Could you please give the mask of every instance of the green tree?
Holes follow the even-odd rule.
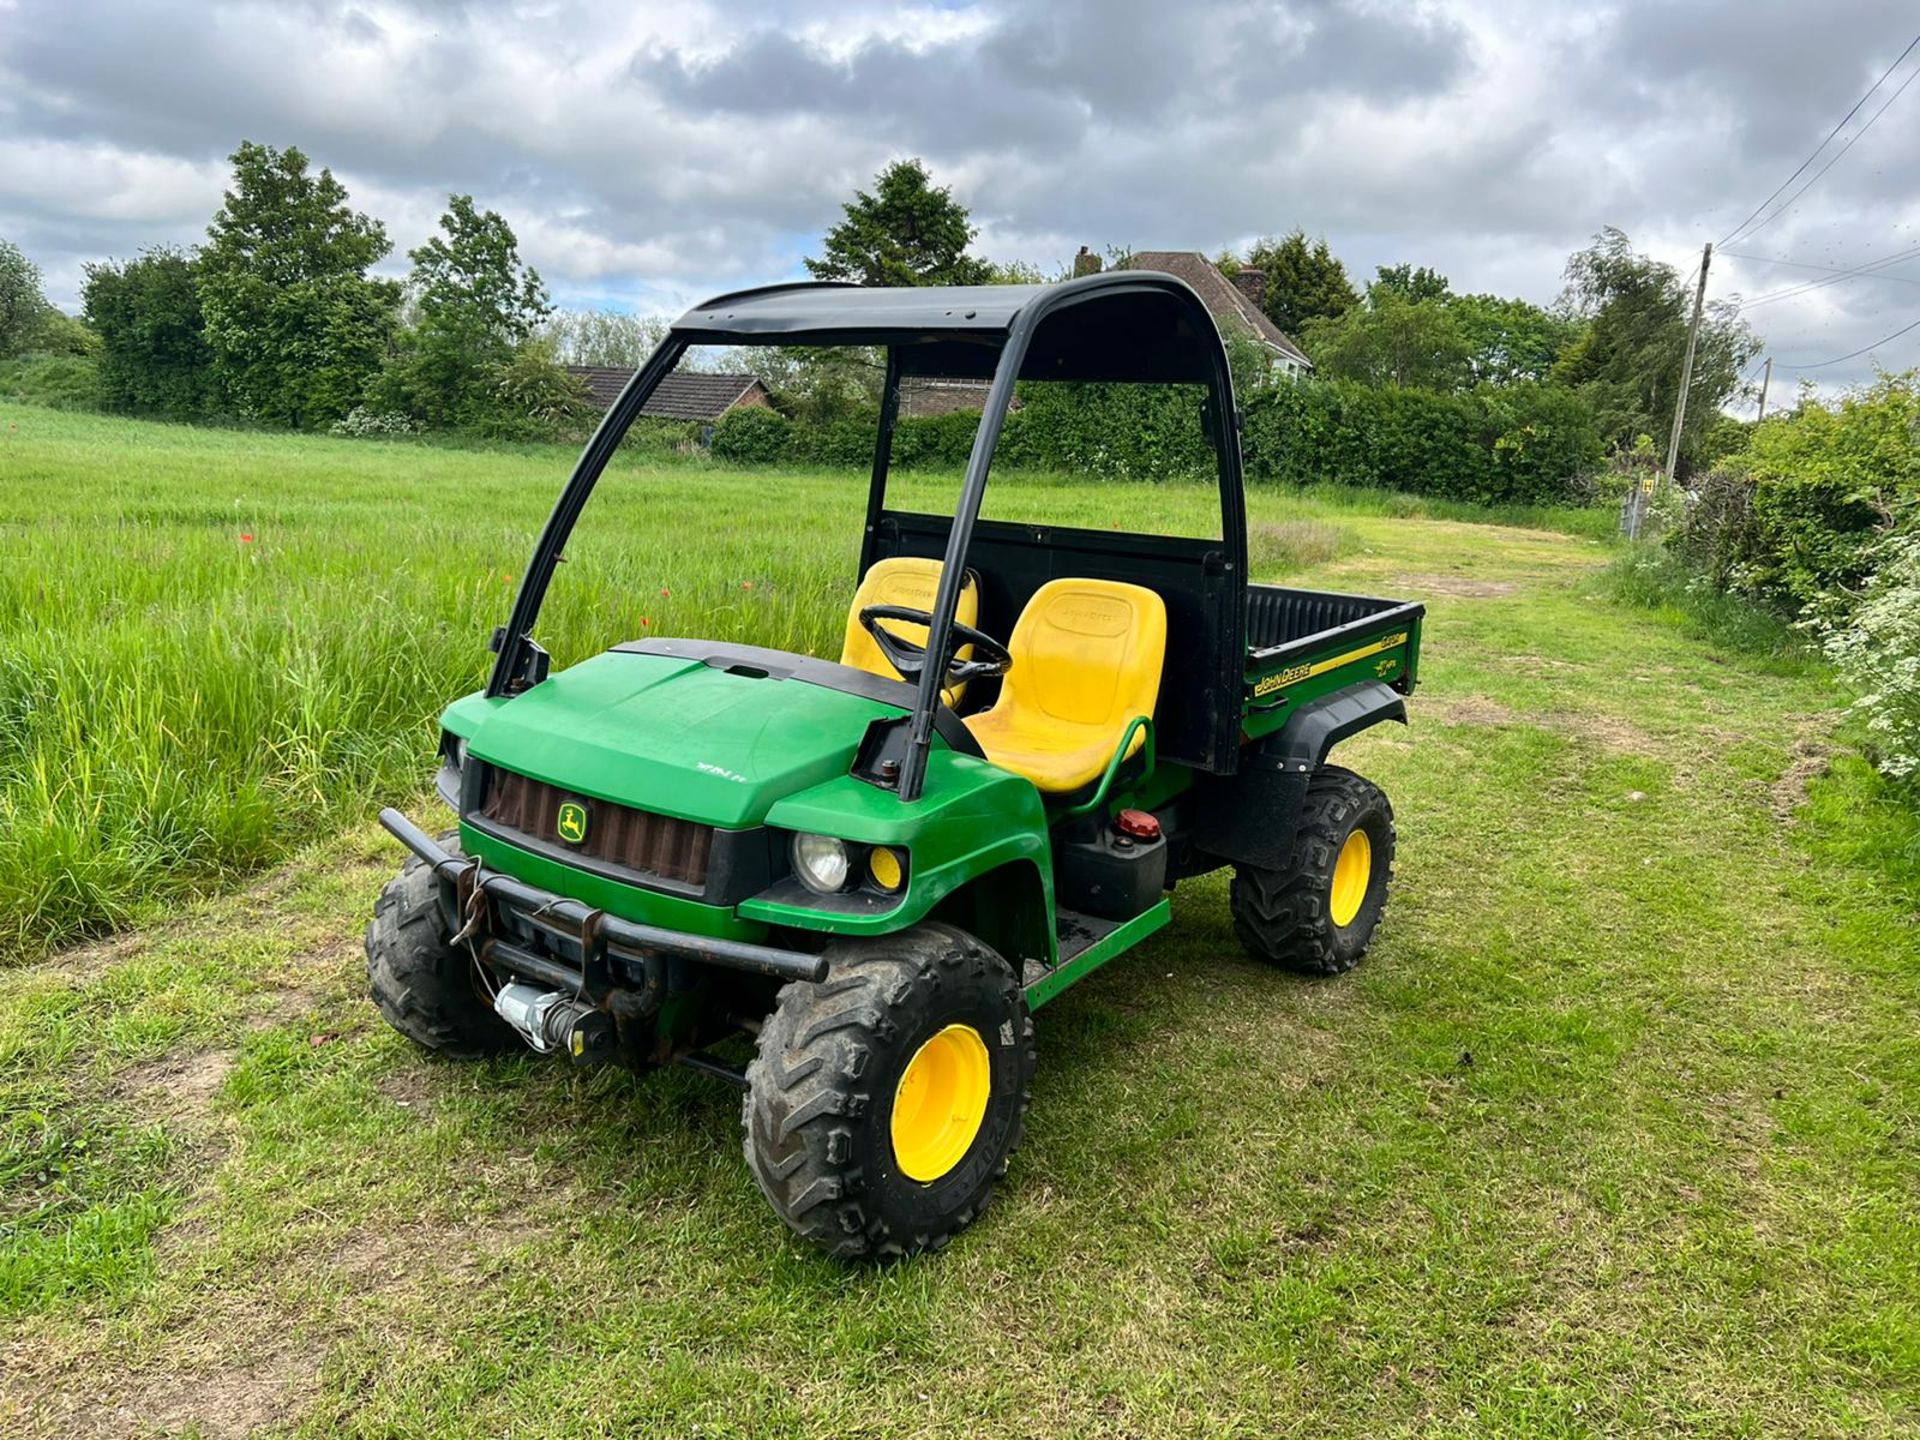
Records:
[[[1470,347],[1446,304],[1437,299],[1412,300],[1395,285],[1376,285],[1370,288],[1367,300],[1338,317],[1310,319],[1299,336],[1319,375],[1360,381],[1369,385],[1452,391],[1470,383]]]
[[[1589,400],[1608,444],[1630,446],[1637,435],[1648,433],[1664,441],[1672,423],[1686,343],[1691,294],[1673,268],[1635,252],[1623,232],[1609,227],[1568,260],[1562,313],[1585,326],[1553,366],[1552,380],[1579,389]],[[1712,415],[1738,388],[1745,366],[1759,350],[1759,342],[1733,306],[1715,301],[1703,315],[1678,469],[1684,475],[1692,470]]]
[[[1483,294],[1449,296],[1446,306],[1469,346],[1469,364],[1474,381],[1504,385],[1526,380],[1543,381],[1581,328],[1577,322],[1522,300]]]
[[[538,273],[521,262],[513,230],[496,211],[478,212],[470,195],[451,195],[438,233],[408,254],[414,265],[406,288],[418,321],[405,335],[376,397],[383,408],[403,410],[432,425],[471,424],[493,409],[499,394],[498,377],[553,309]]]
[[[225,389],[244,412],[271,422],[315,428],[354,408],[385,358],[394,335],[400,286],[366,273],[391,250],[382,224],[349,208],[347,191],[325,167],[313,175],[303,152],[245,142],[230,156],[235,176],[199,257],[197,284],[216,372]]]
[[[544,319],[538,329],[538,337],[550,344],[557,360],[563,364],[639,369],[665,337],[671,323],[668,319],[607,310],[587,311],[556,310]]]
[[[54,311],[43,292],[43,278],[40,269],[13,243],[0,238],[0,358],[15,356],[34,349]]]
[[[897,161],[878,174],[873,191],[860,191],[843,207],[846,218],[825,234],[822,258],[807,257],[803,263],[815,278],[881,286],[985,284],[992,279],[992,268],[986,261],[964,253],[977,234],[965,206],[954,200],[948,187],[934,187],[920,159]]]
[[[1447,300],[1451,295],[1450,283],[1445,276],[1425,266],[1416,267],[1404,264],[1377,267],[1377,279],[1369,287],[1370,293],[1376,290],[1389,290],[1412,302]]]
[[[103,401],[109,407],[182,418],[203,416],[217,408],[217,386],[191,256],[177,249],[157,247],[122,265],[105,262],[85,266],[84,318],[100,338],[100,379]]]
[[[1266,314],[1288,335],[1297,335],[1311,319],[1338,318],[1360,300],[1342,263],[1332,255],[1323,237],[1310,242],[1299,227],[1281,240],[1262,239],[1253,246],[1241,264],[1264,270],[1268,278],[1265,303]]]

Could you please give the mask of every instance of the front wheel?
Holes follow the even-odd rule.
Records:
[[[827,979],[786,985],[761,1032],[743,1110],[746,1159],[762,1191],[791,1229],[841,1259],[886,1260],[941,1246],[979,1215],[1019,1141],[1035,1063],[1032,1021],[1012,969],[1004,959],[955,926],[929,922],[885,939],[841,943],[830,949]]]
[[[1306,974],[1325,976],[1352,970],[1366,952],[1388,900],[1396,838],[1392,808],[1384,792],[1373,783],[1341,767],[1323,766],[1310,780],[1300,814],[1291,861],[1285,869],[1239,866],[1229,893],[1235,931],[1249,955]]]
[[[424,861],[411,855],[400,872],[381,892],[364,936],[370,994],[380,1013],[395,1030],[421,1046],[457,1059],[479,1059],[510,1051],[519,1045],[514,1031],[496,1013],[481,987],[474,959],[465,947],[453,944],[441,911],[438,879]],[[451,837],[441,837],[452,854],[460,851]]]

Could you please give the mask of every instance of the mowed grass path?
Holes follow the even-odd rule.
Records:
[[[1912,902],[1884,862],[1907,833],[1843,752],[1826,779],[1835,696],[1818,670],[1727,655],[1601,597],[1593,541],[1255,495],[1271,558],[1323,555],[1301,582],[1425,597],[1432,617],[1413,725],[1346,746],[1341,758],[1385,784],[1399,811],[1401,862],[1388,924],[1354,976],[1312,984],[1259,968],[1235,948],[1219,878],[1180,888],[1173,927],[1046,1009],[1029,1135],[992,1210],[945,1255],[884,1271],[839,1269],[791,1240],[759,1199],[740,1160],[735,1096],[691,1074],[579,1076],[532,1060],[469,1068],[426,1058],[383,1028],[364,999],[358,927],[398,854],[344,799],[313,801],[308,848],[251,889],[173,904],[137,933],[0,973],[0,1434],[239,1433],[260,1425],[299,1435],[1897,1435],[1920,1426],[1920,964]],[[32,482],[60,505],[39,541],[71,593],[89,511],[108,529],[131,503],[179,508],[166,555],[276,569],[273,587],[167,579],[159,536],[138,532],[114,572],[184,638],[219,606],[303,606],[389,639],[490,623],[504,606],[478,575],[518,560],[557,479],[526,459],[221,436],[55,419]],[[840,624],[859,498],[822,479],[667,472],[634,511],[636,568],[616,635],[701,583],[702,628],[829,650]],[[1013,502],[1090,522],[1103,502],[1171,521],[1206,508],[1191,490],[1029,488]],[[365,693],[424,722],[441,696],[387,695],[404,675],[372,650]],[[8,472],[5,547],[16,562],[37,540]],[[451,683],[478,672],[465,632],[447,643]],[[84,489],[89,443],[104,475]]]

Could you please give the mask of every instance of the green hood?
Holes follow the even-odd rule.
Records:
[[[787,795],[845,774],[871,721],[904,714],[901,708],[794,679],[734,673],[676,656],[608,652],[571,667],[512,700],[494,704],[469,737],[470,753],[479,759],[586,796],[731,829],[760,824],[771,806]]]

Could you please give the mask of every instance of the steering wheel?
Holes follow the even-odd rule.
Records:
[[[910,622],[931,629],[932,615],[927,611],[898,605],[876,604],[860,609],[859,620],[894,667],[906,680],[917,681],[928,659],[925,646],[906,639],[881,626],[880,621]],[[975,627],[954,621],[950,628],[946,671],[949,682],[956,684],[978,678],[1005,675],[1014,661],[1005,645]],[[956,652],[964,645],[974,646],[975,657],[962,660]]]

